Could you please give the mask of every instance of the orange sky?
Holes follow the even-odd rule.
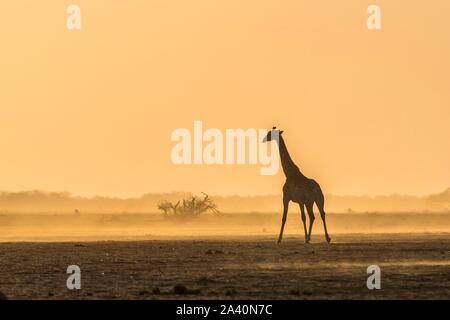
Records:
[[[256,194],[279,193],[284,179],[282,171],[276,176],[259,176],[259,166],[174,166],[170,159],[170,133],[177,128],[192,128],[194,120],[202,120],[205,128],[265,128],[276,125],[282,128],[291,155],[305,174],[318,180],[327,194],[386,194],[394,192],[414,194],[437,192],[449,186],[450,50],[450,2],[446,0],[422,1],[376,1],[382,8],[382,31],[369,31],[366,27],[366,8],[372,1],[349,0],[345,1],[206,0],[94,0],[51,1],[16,0],[0,2],[0,190],[67,190],[80,195],[134,196],[143,193],[175,190],[204,191],[214,194]],[[66,30],[66,6],[77,3],[82,9],[82,31]]]

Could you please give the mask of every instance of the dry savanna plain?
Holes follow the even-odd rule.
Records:
[[[275,243],[281,218],[279,214],[237,214],[207,215],[188,220],[172,218],[166,219],[156,214],[104,214],[86,213],[73,215],[67,214],[0,214],[0,293],[9,299],[384,299],[450,299],[450,215],[446,213],[355,213],[329,214],[327,219],[332,240],[331,245],[325,242],[320,216],[316,218],[311,243],[305,244],[301,221],[298,213],[291,212],[288,217],[284,238],[281,244]],[[68,290],[66,283],[68,276],[66,270],[69,265],[78,265],[81,269],[81,290]],[[381,270],[381,290],[369,290],[366,285],[369,265],[378,265]]]

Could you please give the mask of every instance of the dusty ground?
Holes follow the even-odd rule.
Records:
[[[335,235],[331,245],[325,245],[321,235],[314,236],[313,243],[305,246],[300,236],[287,237],[280,246],[274,242],[275,235],[239,237],[233,239],[207,238],[200,240],[163,240],[106,242],[0,243],[0,291],[10,298],[25,299],[179,299],[330,299],[431,298],[450,299],[450,234],[437,234]],[[69,291],[66,286],[66,267],[73,264],[81,266],[82,290]],[[374,263],[381,267],[381,290],[367,290],[366,285],[366,267]],[[192,293],[175,295],[172,288],[177,285],[184,285]]]

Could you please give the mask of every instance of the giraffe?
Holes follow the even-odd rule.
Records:
[[[305,244],[310,242],[313,224],[315,219],[313,209],[314,202],[317,205],[323,222],[326,242],[330,243],[331,239],[328,234],[325,217],[324,204],[324,196],[318,183],[314,180],[304,176],[290,156],[284,140],[282,136],[283,132],[273,127],[264,138],[262,142],[267,142],[274,140],[278,143],[278,147],[283,171],[286,177],[286,181],[283,187],[283,212],[281,228],[277,243],[281,242],[282,238],[290,201],[297,203],[300,207],[305,236]],[[306,223],[305,206],[309,217],[309,230],[307,231]]]

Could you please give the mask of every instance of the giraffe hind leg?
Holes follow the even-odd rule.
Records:
[[[307,243],[309,242],[308,238],[308,234],[306,224],[306,218],[304,204],[300,204],[301,214],[301,219],[303,223],[305,238],[305,243]]]
[[[316,203],[317,206],[319,210],[324,227],[325,237],[325,238],[328,244],[329,243],[331,242],[331,239],[328,233],[326,223],[326,215],[324,209],[324,198],[322,194],[321,196]]]
[[[309,230],[307,238],[307,242],[308,244],[311,239],[312,227],[313,227],[314,221],[315,219],[313,211],[313,203],[309,204],[306,205],[306,206],[309,218]]]

